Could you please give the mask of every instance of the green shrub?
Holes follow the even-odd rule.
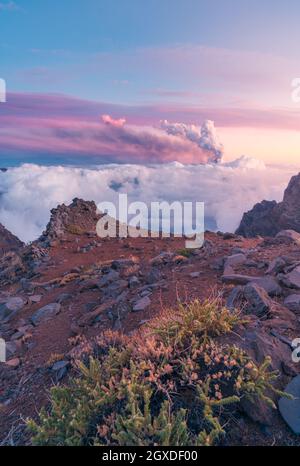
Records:
[[[176,310],[172,309],[166,311],[160,316],[152,322],[149,326],[156,335],[166,343],[171,344],[184,344],[185,341],[195,337],[200,340],[207,341],[210,339],[232,331],[235,326],[247,322],[241,319],[240,312],[236,311],[231,311],[223,306],[219,298],[213,298],[202,302],[196,299],[188,304],[179,303]]]
[[[28,426],[33,434],[32,443],[36,445],[177,445],[213,445],[225,432],[224,426],[228,420],[228,408],[235,410],[242,397],[247,397],[253,401],[258,397],[268,403],[274,405],[267,393],[277,390],[272,386],[277,374],[268,370],[269,358],[260,366],[256,366],[241,349],[234,346],[223,346],[213,341],[212,337],[231,331],[234,325],[240,322],[238,315],[228,313],[214,303],[194,301],[185,308],[181,305],[171,314],[167,314],[161,322],[161,329],[157,326],[146,328],[141,335],[129,338],[113,332],[106,332],[95,339],[93,346],[84,343],[73,365],[79,372],[78,376],[71,380],[69,386],[51,388],[51,406],[49,412],[42,410],[38,422],[29,419]]]

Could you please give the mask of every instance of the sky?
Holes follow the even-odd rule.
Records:
[[[300,146],[300,103],[292,100],[292,80],[300,76],[300,3],[296,0],[285,2],[277,0],[227,0],[220,2],[201,0],[64,0],[54,2],[47,0],[0,0],[0,77],[6,81],[7,101],[0,104],[0,163],[7,165],[33,161],[50,164],[58,161],[88,163],[92,161],[133,162],[141,163],[177,160],[189,163],[215,161],[216,148],[222,147],[222,160],[229,161],[244,155],[275,164],[286,163],[299,164]]]

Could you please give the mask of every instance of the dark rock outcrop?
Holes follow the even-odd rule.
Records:
[[[81,199],[75,198],[69,206],[62,204],[51,210],[51,217],[45,231],[41,236],[40,241],[45,242],[56,240],[62,237],[67,233],[79,234],[83,232],[87,232],[89,230],[95,230],[97,221],[100,217],[97,213],[97,209],[96,204],[92,201],[85,201]]]
[[[245,237],[266,236],[275,236],[282,230],[294,230],[300,233],[300,208],[299,204],[300,194],[300,173],[297,175],[292,177],[284,193],[283,201],[278,203],[275,201],[267,201],[265,200],[255,205],[251,211],[245,212],[236,233]]]
[[[0,225],[0,258],[4,254],[9,251],[16,251],[24,246],[24,244],[14,235],[10,232],[1,224]]]

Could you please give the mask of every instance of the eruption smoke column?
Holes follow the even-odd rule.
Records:
[[[210,154],[210,161],[217,163],[222,161],[223,153],[223,146],[220,142],[218,138],[215,126],[213,121],[209,120],[205,120],[202,126],[198,127],[195,125],[189,125],[182,123],[171,123],[166,120],[161,120],[161,128],[167,132],[167,133],[175,136],[179,136],[192,142],[196,144],[204,150]]]

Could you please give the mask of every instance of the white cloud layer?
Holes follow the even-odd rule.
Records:
[[[140,200],[149,203],[153,201],[205,201],[206,228],[216,228],[223,231],[234,231],[238,225],[244,211],[249,210],[255,203],[265,199],[280,200],[291,176],[297,173],[296,167],[265,167],[261,162],[246,157],[227,164],[185,165],[177,162],[157,165],[104,165],[92,168],[80,168],[56,166],[50,167],[26,164],[16,168],[11,168],[6,172],[0,172],[0,222],[21,239],[27,241],[37,238],[46,226],[50,215],[50,209],[63,202],[67,204],[76,196],[88,200],[117,202],[118,192],[127,192],[129,202]]]

